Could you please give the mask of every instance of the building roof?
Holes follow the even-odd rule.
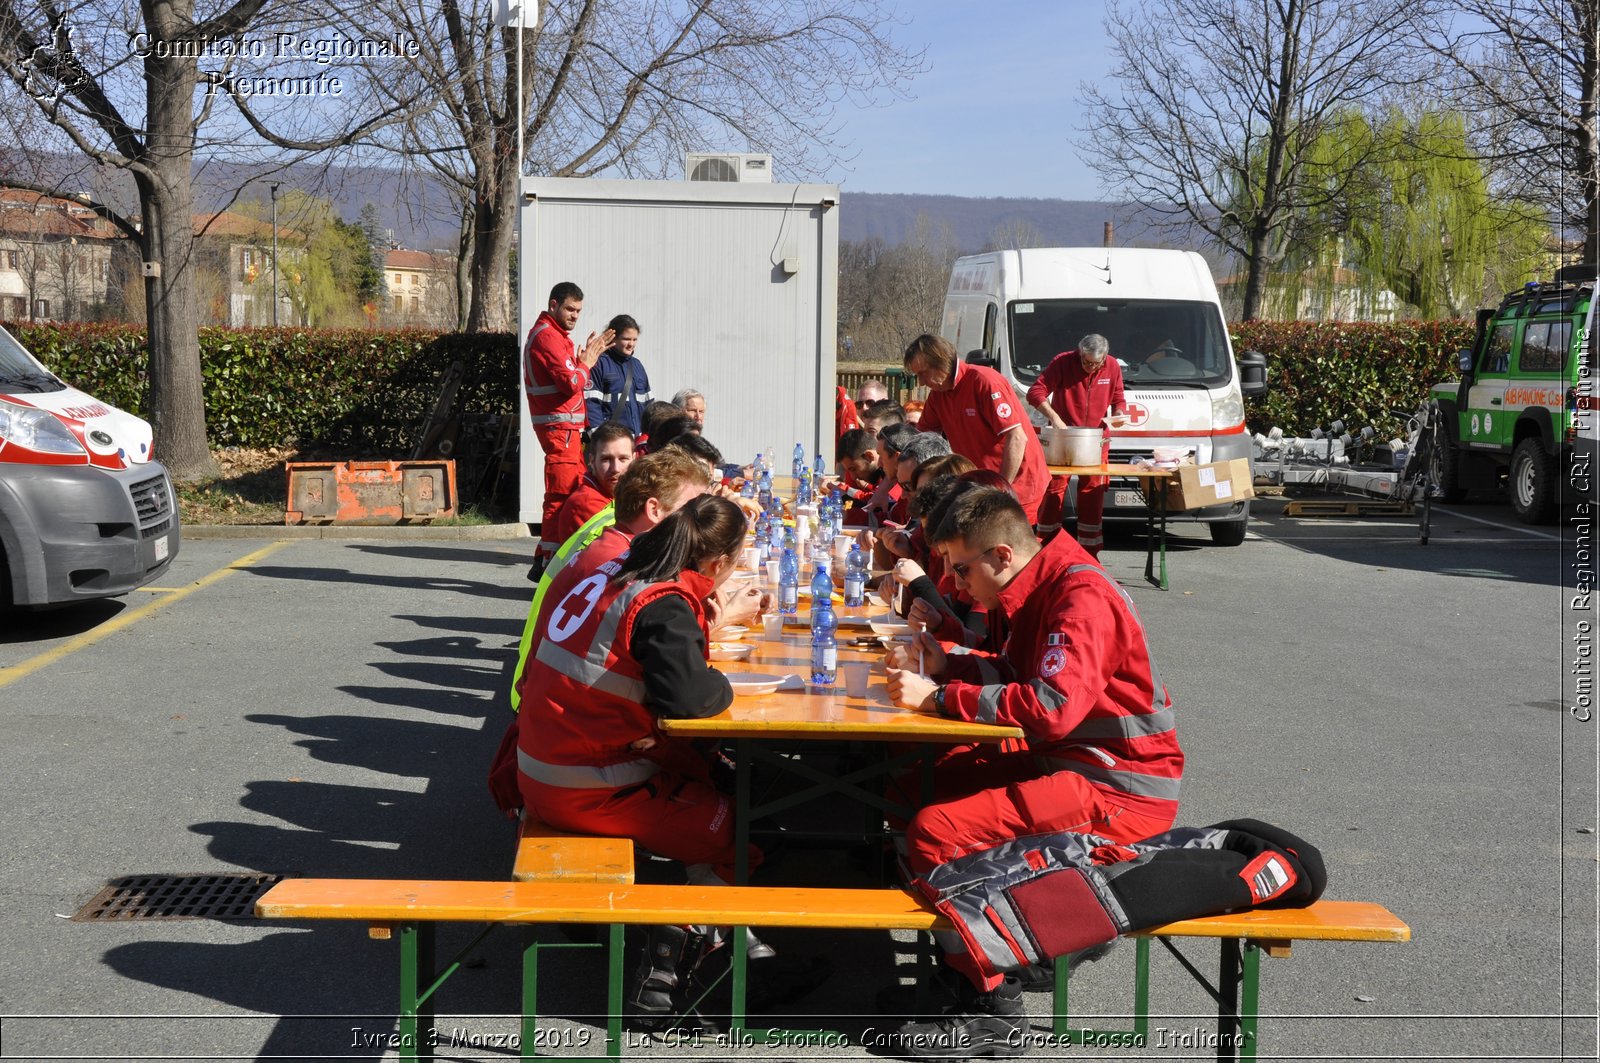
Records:
[[[450,268],[448,263],[440,256],[417,250],[396,249],[385,252],[384,267],[388,269],[411,270],[444,270]]]
[[[108,240],[120,238],[124,233],[80,201],[45,195],[34,191],[0,186],[0,235],[26,240],[79,238]]]

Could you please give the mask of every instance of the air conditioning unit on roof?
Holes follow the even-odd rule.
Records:
[[[771,154],[759,153],[685,153],[685,179],[692,181],[749,182],[771,183]]]

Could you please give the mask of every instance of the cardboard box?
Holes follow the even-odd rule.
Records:
[[[1228,461],[1199,465],[1183,465],[1174,470],[1175,478],[1168,483],[1167,506],[1169,511],[1189,510],[1232,503],[1254,497],[1250,461],[1246,458],[1236,458]]]

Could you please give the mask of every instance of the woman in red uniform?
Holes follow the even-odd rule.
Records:
[[[656,854],[685,862],[689,882],[705,885],[732,883],[735,857],[733,802],[713,784],[708,760],[695,744],[663,735],[656,724],[661,716],[704,717],[723,711],[733,699],[727,680],[707,664],[707,631],[718,623],[720,609],[715,591],[736,566],[747,523],[738,507],[723,499],[702,495],[633,540],[629,552],[574,586],[560,602],[549,605],[537,653],[527,664],[523,709],[519,737],[519,779],[526,807],[560,830],[633,839]],[[629,991],[630,1004],[645,1018],[669,1016],[681,977],[697,962],[703,937],[720,942],[719,928],[653,927],[646,956]],[[752,938],[751,956],[771,955]],[[760,862],[760,852],[751,847],[750,867]]]

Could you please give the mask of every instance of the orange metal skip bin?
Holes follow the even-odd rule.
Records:
[[[454,460],[427,460],[423,461],[364,461],[286,463],[288,481],[285,523],[289,525],[326,523],[384,525],[454,517],[458,511]]]

